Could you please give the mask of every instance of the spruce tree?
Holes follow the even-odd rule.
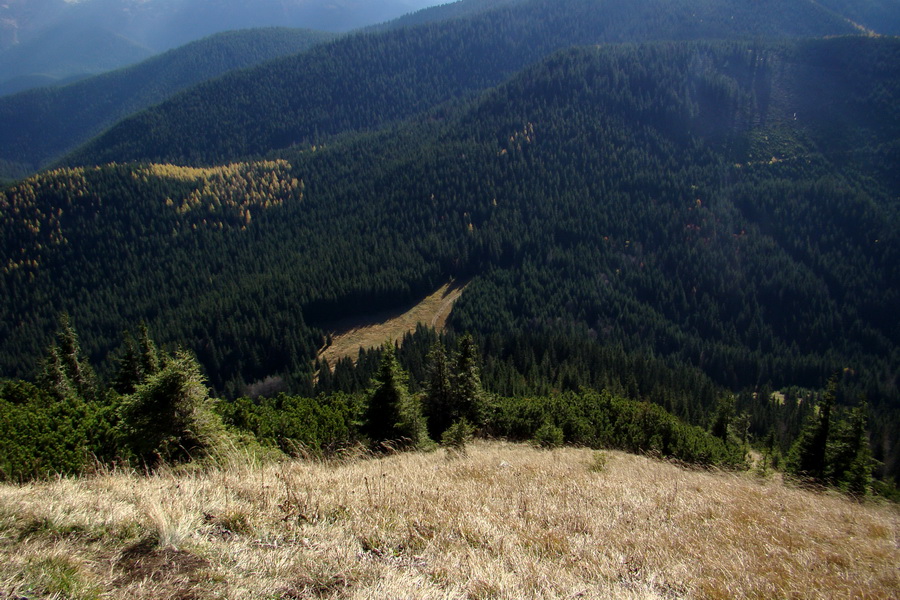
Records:
[[[125,395],[133,393],[138,385],[144,380],[139,353],[133,337],[129,330],[124,330],[123,335],[124,353],[118,361],[118,369],[112,381],[112,388],[120,394]]]
[[[208,454],[219,448],[225,437],[221,419],[215,411],[200,367],[193,355],[180,350],[175,356],[167,359],[158,373],[149,376],[131,395],[124,397],[119,409],[119,436],[121,445],[134,460],[153,467],[160,462],[178,462]]]
[[[140,384],[159,372],[161,360],[159,350],[151,338],[146,323],[142,321],[139,326],[139,337],[136,343],[130,331],[126,330],[124,334],[124,342],[125,348],[123,356],[119,361],[119,367],[112,384],[113,389],[123,395],[132,394]]]
[[[368,396],[368,401],[364,414],[363,431],[373,443],[382,444],[388,442],[395,445],[410,447],[419,446],[427,440],[426,425],[422,413],[420,399],[409,392],[407,382],[409,378],[398,362],[393,344],[386,344],[383,349],[379,367]]]
[[[453,422],[452,406],[453,400],[450,365],[443,344],[438,340],[432,347],[428,354],[427,373],[427,379],[425,383],[425,393],[423,399],[425,413],[428,419],[429,431],[433,439],[441,439],[442,434],[448,429]]]
[[[451,423],[464,418],[478,427],[483,421],[484,405],[484,392],[482,387],[479,364],[478,348],[471,334],[466,334],[459,338],[454,370],[451,381],[452,395],[451,407],[448,417]]]
[[[724,442],[728,442],[728,433],[735,415],[735,400],[733,396],[724,396],[718,400],[710,431],[712,435],[719,438]]]
[[[53,400],[58,402],[69,401],[77,397],[77,392],[64,367],[60,349],[54,344],[49,347],[38,374],[36,381],[40,388],[48,393]]]
[[[858,406],[850,410],[848,417],[835,425],[835,430],[828,447],[828,481],[849,493],[858,496],[866,495],[871,484],[874,464],[867,435],[868,405],[863,399]]]
[[[786,466],[789,473],[820,483],[825,483],[827,459],[826,453],[831,429],[831,416],[836,394],[837,385],[836,378],[832,377],[828,383],[828,387],[822,401],[818,407],[818,411],[812,415],[810,421],[801,432],[791,449]]]
[[[39,385],[51,394],[53,398],[59,401],[70,400],[75,397],[89,401],[95,400],[97,396],[96,377],[90,365],[83,356],[76,332],[72,326],[68,315],[64,313],[60,318],[60,325],[55,337],[56,341],[50,347],[37,378]]]
[[[317,370],[316,368],[317,377],[314,390],[316,395],[323,395],[332,393],[334,389],[333,375],[331,367],[326,359],[322,357],[321,361],[317,361]]]
[[[141,321],[139,328],[139,337],[140,361],[143,377],[146,378],[156,374],[160,371],[161,360],[160,353],[155,344],[150,336],[146,322]]]

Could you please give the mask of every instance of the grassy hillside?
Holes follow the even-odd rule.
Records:
[[[80,145],[126,116],[168,99],[180,91],[229,71],[253,66],[277,57],[300,52],[334,36],[328,33],[303,30],[269,28],[223,33],[156,56],[136,65],[75,83],[64,87],[33,90],[0,99],[0,165],[5,161],[34,171]],[[7,174],[0,168],[0,177]]]
[[[493,442],[474,444],[465,455],[407,453],[379,459],[351,455],[333,462],[257,462],[246,457],[226,459],[219,466],[162,472],[152,476],[116,471],[0,488],[0,593],[7,597],[126,598],[543,598],[726,599],[790,597],[804,599],[858,598],[890,599],[900,590],[898,538],[900,515],[896,507],[857,503],[829,494],[804,491],[753,476],[688,470],[640,456],[576,449],[543,450]]]

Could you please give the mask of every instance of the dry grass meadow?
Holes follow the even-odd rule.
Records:
[[[436,452],[400,454],[377,459],[360,455],[336,461],[257,462],[244,457],[219,466],[147,475],[113,471],[82,478],[0,487],[0,598],[125,598],[129,599],[294,598],[448,599],[453,598],[614,598],[618,599],[725,598],[900,598],[900,512],[896,506],[859,504],[833,493],[811,493],[749,475],[694,471],[652,459],[617,452],[567,448],[550,451],[497,442],[478,442],[463,456]]]
[[[332,336],[332,343],[319,352],[319,359],[326,359],[332,368],[341,358],[348,357],[356,361],[360,348],[370,349],[378,347],[389,341],[396,342],[402,339],[406,333],[415,331],[417,324],[422,324],[439,331],[443,330],[454,303],[462,294],[466,286],[465,282],[452,282],[444,285],[415,305],[404,311],[386,312],[373,315],[367,318],[358,318],[339,321],[331,326]]]

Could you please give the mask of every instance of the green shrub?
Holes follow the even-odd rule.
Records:
[[[552,446],[565,442],[596,448],[614,448],[632,452],[648,452],[694,464],[733,467],[746,467],[742,448],[733,445],[729,446],[700,427],[688,425],[658,405],[617,397],[608,392],[584,391],[580,393],[568,393],[547,397],[498,398],[494,400],[485,428],[491,435],[521,440],[531,439],[542,445]]]
[[[302,454],[327,455],[351,444],[358,439],[356,423],[359,419],[362,401],[359,397],[343,394],[310,398],[282,394],[271,398],[240,398],[230,402],[222,402],[217,407],[225,423],[238,429],[252,433],[261,444],[277,447],[285,453],[291,455]]]
[[[181,462],[216,452],[223,449],[227,442],[227,435],[220,416],[214,410],[214,401],[210,396],[196,359],[186,352],[181,352],[166,360],[162,369],[137,387],[134,393],[122,398],[119,414],[119,434],[123,452],[131,459],[154,467],[161,462]]]
[[[84,401],[75,396],[65,402],[57,401],[46,392],[29,383],[20,381],[0,381],[0,480],[22,481],[58,473],[77,474],[92,464],[103,448],[103,441],[107,435],[106,408],[103,404]]]
[[[448,449],[459,452],[464,452],[467,444],[473,439],[475,430],[473,425],[466,419],[462,418],[452,424],[449,428],[445,430],[442,436],[441,441],[442,446]]]
[[[564,442],[564,434],[562,429],[552,424],[549,420],[544,422],[542,426],[534,433],[534,442],[539,446],[543,448],[555,448],[561,446]]]

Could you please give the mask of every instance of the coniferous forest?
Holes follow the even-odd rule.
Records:
[[[852,26],[838,3],[772,2],[525,0],[418,13],[408,24],[354,34],[201,84],[119,122],[45,171],[12,182],[0,191],[0,404],[6,428],[0,473],[10,480],[85,468],[85,456],[143,464],[182,460],[235,438],[288,452],[330,453],[361,440],[375,447],[459,443],[470,434],[651,452],[686,462],[740,468],[751,445],[766,463],[805,479],[865,495],[874,479],[885,494],[900,472],[900,320],[900,39]],[[451,280],[470,282],[441,333],[423,326],[402,341],[329,366],[316,360],[336,320],[409,305]]]

